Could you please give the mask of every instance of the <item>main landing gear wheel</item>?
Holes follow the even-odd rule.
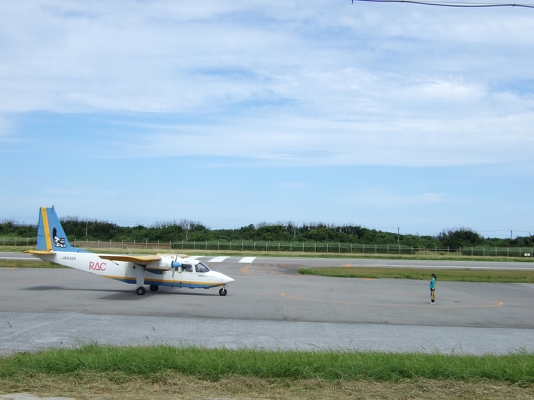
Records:
[[[221,288],[219,291],[220,296],[226,296],[227,294],[227,290],[225,288]]]
[[[143,295],[147,292],[146,291],[145,287],[141,287],[143,286],[139,287],[136,290],[137,295]]]
[[[158,285],[150,285],[150,290],[154,292],[157,291],[158,291],[159,287]]]

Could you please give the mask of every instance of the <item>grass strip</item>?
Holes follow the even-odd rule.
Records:
[[[39,260],[34,261],[32,260],[0,260],[0,268],[68,268],[68,267],[56,264],[50,262],[46,262]]]
[[[413,260],[472,261],[513,262],[534,263],[534,257],[498,256],[488,255],[484,256],[470,255],[464,255],[454,252],[447,252],[421,251],[411,254],[350,253],[316,252],[288,251],[263,251],[259,249],[255,251],[223,250],[183,249],[144,248],[112,248],[106,247],[94,248],[81,246],[82,249],[99,254],[156,254],[160,253],[167,254],[174,254],[178,253],[191,255],[218,256],[224,255],[229,256],[240,256],[267,257],[320,258],[351,259],[385,259],[390,260],[394,259]],[[0,246],[0,252],[22,252],[36,248],[33,246]]]
[[[490,355],[480,356],[413,353],[404,354],[373,352],[333,351],[272,351],[256,349],[210,349],[195,347],[175,347],[163,345],[144,347],[118,347],[90,344],[71,349],[59,349],[45,350],[34,353],[22,353],[8,357],[0,358],[0,379],[27,377],[29,379],[38,375],[74,377],[78,374],[90,373],[104,373],[110,376],[139,376],[152,381],[156,381],[170,372],[210,381],[217,381],[229,376],[240,376],[267,379],[288,379],[295,380],[318,379],[327,381],[344,380],[360,380],[396,382],[407,379],[442,379],[467,382],[485,380],[515,384],[534,385],[534,355],[521,351],[504,355]]]
[[[430,275],[432,272],[436,273],[438,281],[488,282],[503,283],[534,283],[534,270],[492,270],[470,269],[436,269],[436,270],[412,268],[388,268],[356,267],[334,267],[322,268],[301,268],[297,271],[301,274],[324,276],[328,277],[361,278],[378,279],[382,278],[397,279],[405,279],[430,280]]]

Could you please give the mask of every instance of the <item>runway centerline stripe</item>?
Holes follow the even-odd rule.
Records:
[[[242,258],[239,262],[240,263],[252,263],[256,257],[246,257]]]

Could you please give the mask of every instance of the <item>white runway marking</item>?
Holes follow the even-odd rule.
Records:
[[[221,257],[216,257],[212,259],[209,260],[209,262],[221,262],[230,257],[226,256],[219,256]]]
[[[252,263],[256,257],[246,257],[242,258],[239,262],[240,263]]]

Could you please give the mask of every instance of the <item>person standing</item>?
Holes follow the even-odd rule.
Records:
[[[435,292],[436,276],[433,272],[431,275],[431,278],[432,276],[430,283],[430,299],[431,299],[430,303],[433,304],[435,303]]]

